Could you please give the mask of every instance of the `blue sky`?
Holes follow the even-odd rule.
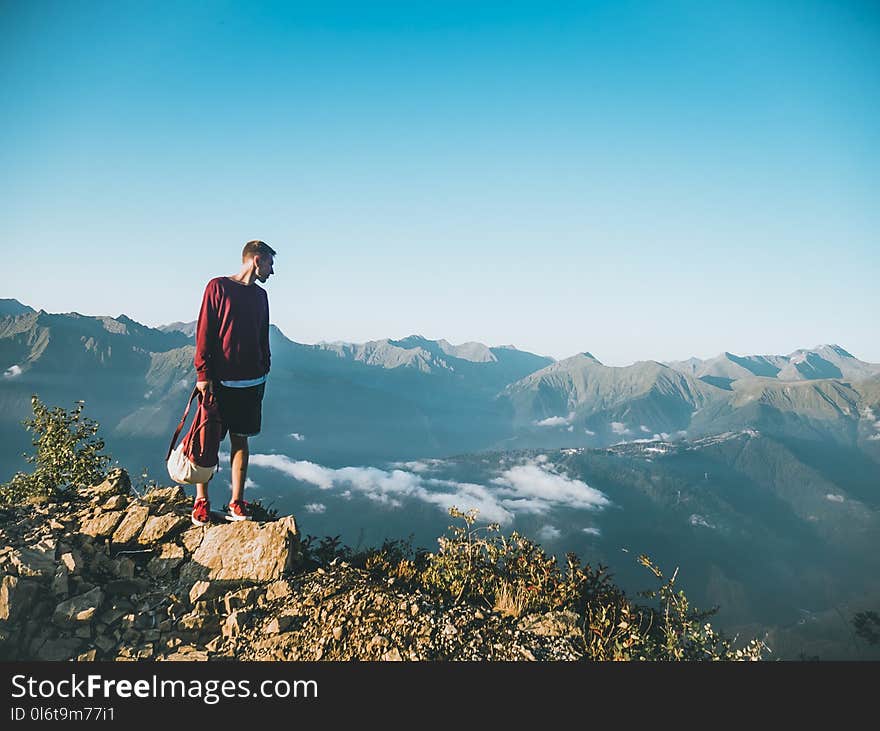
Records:
[[[261,3],[0,2],[0,237],[7,265],[0,294],[51,311],[130,316],[149,325],[195,319],[204,285],[213,276],[237,272],[243,242],[260,237],[277,249],[276,274],[267,285],[273,321],[294,341],[363,340],[410,335],[509,345],[560,358],[588,349],[608,365],[732,353],[780,353],[833,341],[866,360],[880,362],[875,314],[880,310],[880,204],[880,11],[872,2],[553,2]]]

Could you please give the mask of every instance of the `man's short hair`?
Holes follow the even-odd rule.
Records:
[[[276,253],[269,245],[262,241],[258,240],[253,240],[246,243],[242,252],[242,263],[246,262],[248,259],[258,255],[265,256],[269,255],[274,257]]]

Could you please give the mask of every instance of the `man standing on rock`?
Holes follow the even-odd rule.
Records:
[[[263,241],[255,240],[245,244],[242,254],[242,267],[238,274],[211,279],[205,289],[197,325],[194,363],[197,374],[197,387],[203,396],[213,392],[223,421],[221,439],[229,432],[231,447],[232,494],[226,517],[229,521],[251,520],[251,512],[243,497],[249,457],[248,437],[260,434],[262,401],[270,365],[268,297],[266,291],[255,282],[265,283],[274,272],[273,265],[276,252]],[[196,486],[196,497],[192,513],[192,522],[199,527],[210,523],[210,508],[206,482]]]

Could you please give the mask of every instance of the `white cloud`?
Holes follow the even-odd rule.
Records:
[[[551,541],[557,539],[561,535],[561,531],[553,525],[544,525],[539,530],[537,534],[538,539],[542,541]]]
[[[567,428],[568,433],[569,432],[573,432],[574,431],[574,427],[573,425],[569,425]]]
[[[272,468],[289,475],[300,481],[310,483],[322,489],[328,490],[333,487],[335,471],[308,461],[293,461],[283,455],[253,454],[249,456],[249,465]]]
[[[620,422],[611,422],[610,426],[612,430],[615,434],[622,435],[629,434],[630,430],[626,426],[626,425]]]
[[[535,421],[534,424],[537,426],[547,427],[558,426],[564,426],[568,424],[567,418],[559,416],[552,416],[539,421]]]
[[[308,513],[317,514],[322,514],[326,512],[326,505],[322,503],[315,502],[313,503],[309,503],[304,506],[304,510]]]
[[[248,489],[259,488],[259,485],[253,481],[250,477],[247,477],[245,483],[245,489]]]
[[[533,422],[537,426],[545,427],[562,426],[569,426],[575,417],[575,412],[573,411],[566,416],[554,416],[546,418],[542,420]]]
[[[880,420],[879,420],[874,423],[874,427],[876,430],[880,430]]]
[[[513,467],[505,471],[491,482],[501,487],[498,492],[505,498],[501,503],[506,506],[512,501],[524,499],[536,499],[551,504],[583,509],[598,509],[611,504],[604,494],[581,481],[557,474],[533,463]]]
[[[590,436],[595,436],[596,432],[585,428],[584,430],[587,435]]]
[[[652,431],[650,428],[645,425],[640,425],[640,430],[645,433],[649,433],[649,435]]]
[[[3,378],[13,378],[20,375],[23,371],[19,365],[13,365],[4,371]]]
[[[297,433],[290,433],[292,434],[288,435],[296,441],[304,441],[305,439],[304,435]]]
[[[582,529],[583,532],[588,534],[597,536],[601,535],[600,529],[593,527],[587,527]]]
[[[880,440],[880,433],[868,437],[868,440],[873,440],[875,441]]]
[[[545,500],[532,498],[515,498],[504,500],[504,506],[515,514],[545,514],[553,506]]]
[[[399,470],[387,471],[372,467],[345,467],[337,469],[328,468],[308,461],[294,461],[282,455],[255,454],[250,456],[250,463],[256,466],[274,469],[324,490],[347,488],[340,494],[344,497],[350,497],[356,492],[372,500],[393,507],[401,507],[403,498],[415,498],[438,506],[445,510],[453,506],[463,510],[477,508],[481,519],[494,522],[507,523],[513,521],[513,514],[500,505],[498,498],[484,486],[436,479],[427,480],[416,474]]]
[[[283,455],[252,454],[249,462],[257,467],[274,469],[323,490],[338,489],[342,497],[349,498],[355,493],[392,507],[400,507],[404,498],[416,499],[437,506],[445,511],[454,506],[462,510],[477,509],[481,520],[506,524],[512,522],[516,514],[543,514],[555,507],[597,510],[611,504],[604,494],[581,481],[558,474],[546,455],[540,455],[530,462],[505,469],[489,486],[432,478],[396,469],[388,471],[372,467],[346,467],[334,469],[303,460],[295,461]]]
[[[830,494],[830,493],[825,496],[828,501],[842,503],[845,499],[843,495],[835,494]]]
[[[502,524],[509,524],[514,519],[514,513],[501,505],[492,491],[481,485],[465,483],[455,483],[450,481],[430,480],[428,484],[444,485],[453,488],[455,492],[444,492],[422,489],[414,496],[424,501],[437,505],[445,511],[454,506],[464,511],[474,508],[479,510],[479,519]]]

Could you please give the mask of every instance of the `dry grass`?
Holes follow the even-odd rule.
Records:
[[[522,585],[512,586],[509,582],[502,580],[496,593],[494,611],[497,611],[504,615],[518,617],[522,615],[526,607],[528,600],[527,593]]]

